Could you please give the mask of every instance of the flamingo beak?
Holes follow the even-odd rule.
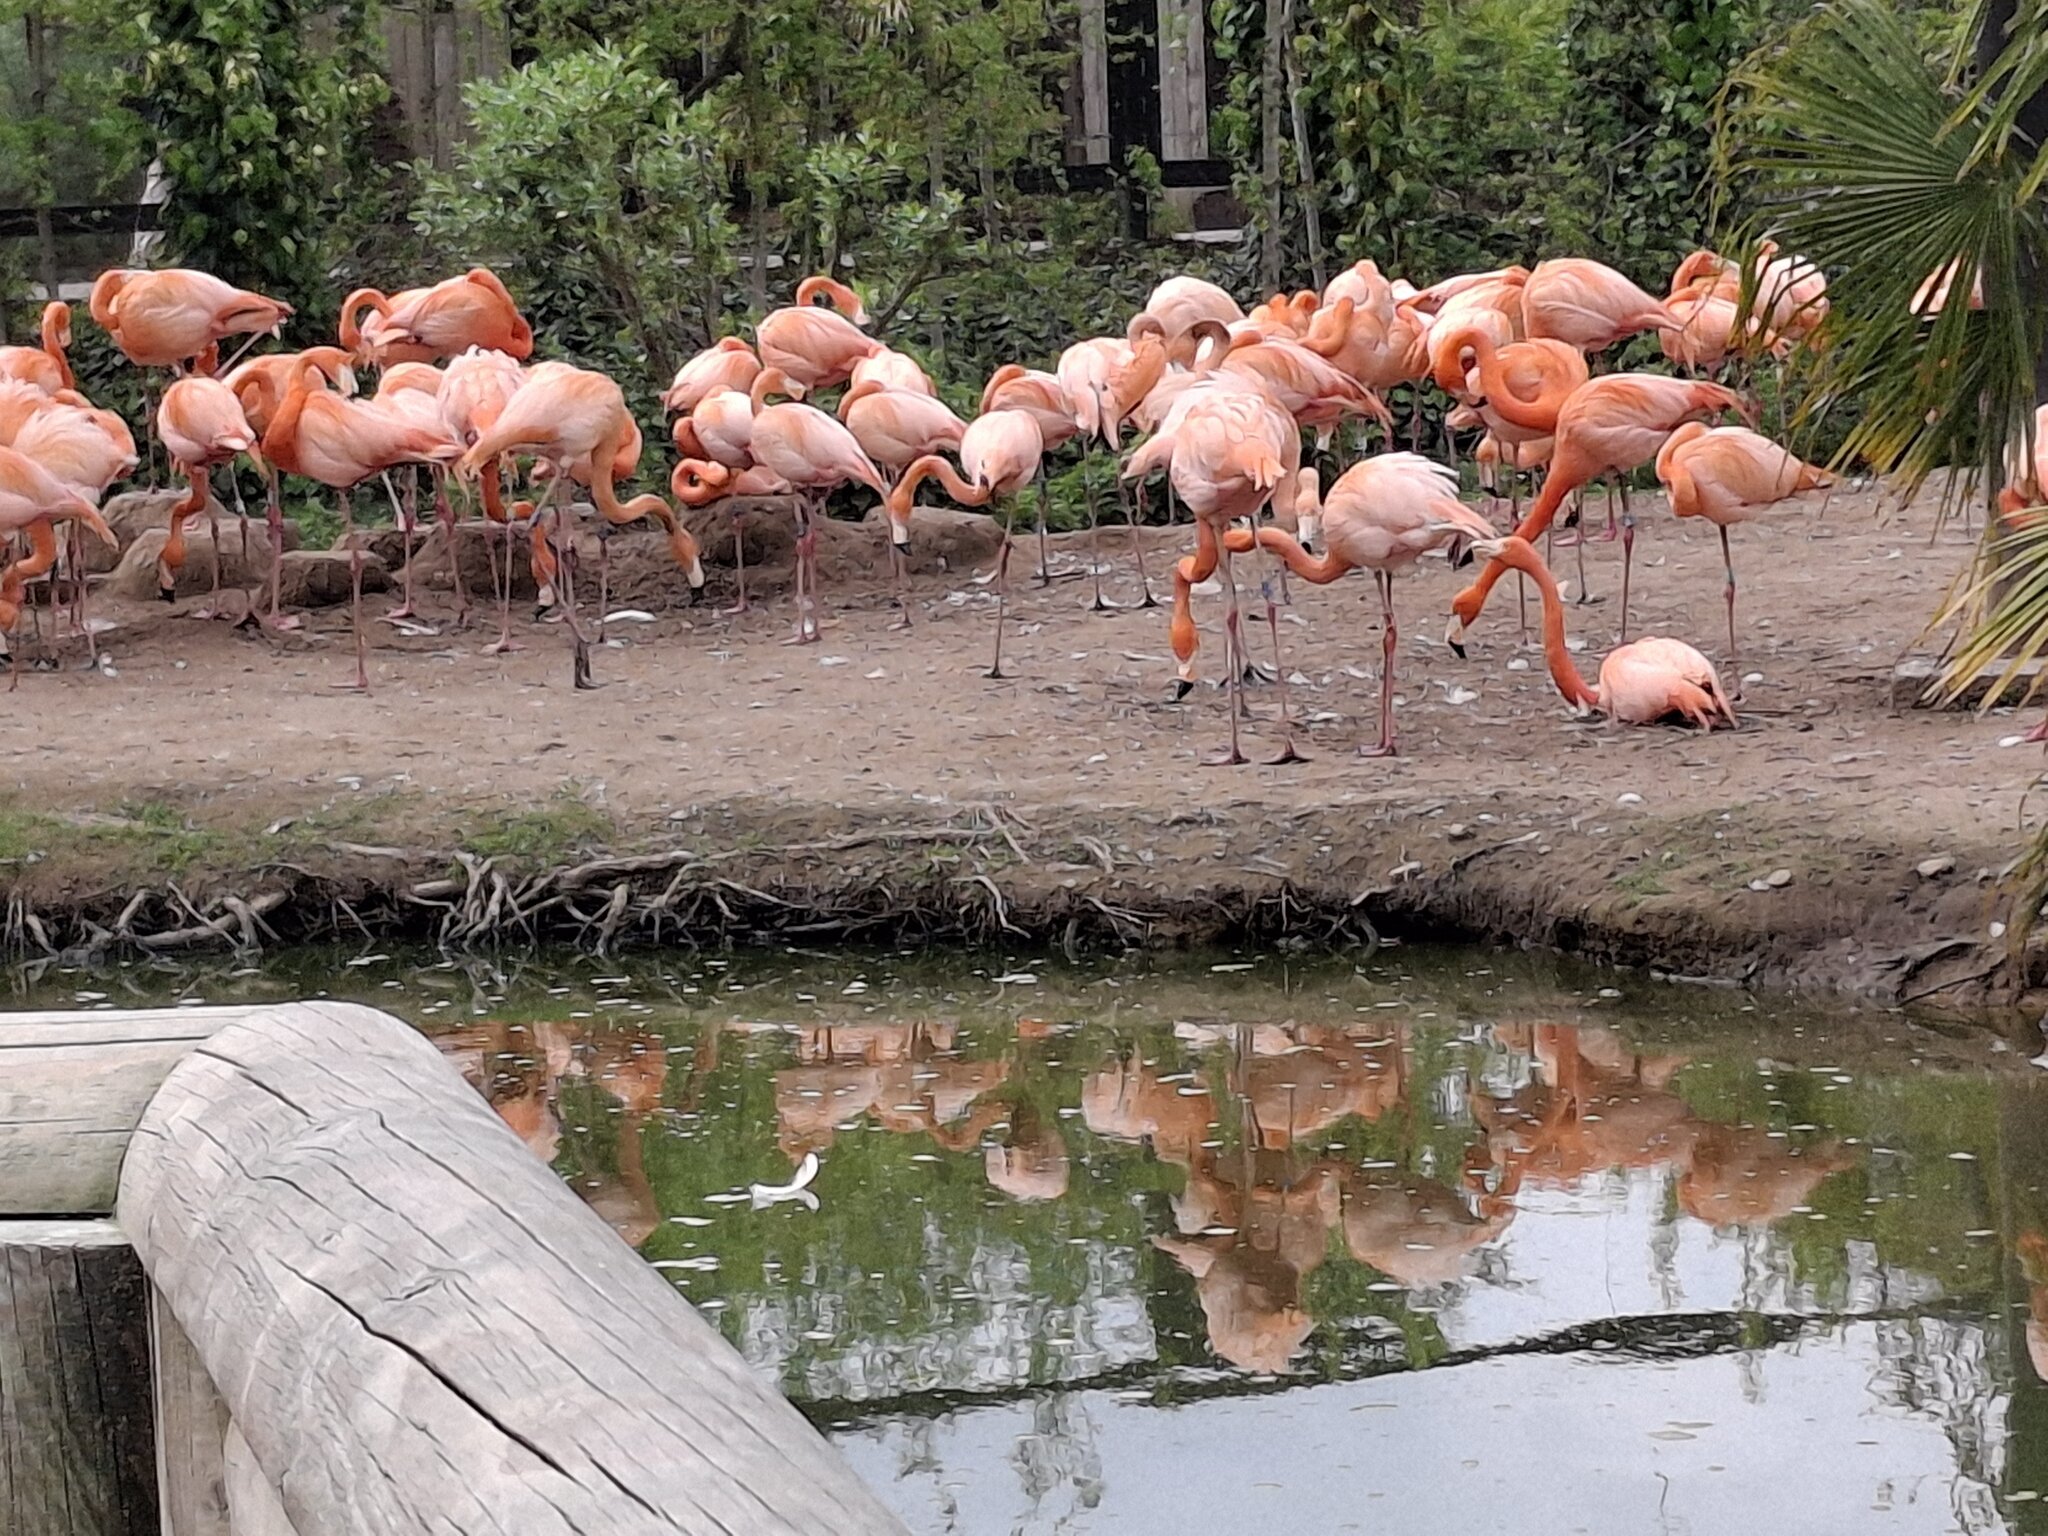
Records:
[[[1320,539],[1321,516],[1319,512],[1308,512],[1300,515],[1297,521],[1298,542],[1305,548],[1312,551],[1314,546]]]
[[[1446,643],[1459,659],[1467,659],[1467,655],[1463,642],[1465,630],[1464,622],[1454,614],[1449,621],[1446,633]]]

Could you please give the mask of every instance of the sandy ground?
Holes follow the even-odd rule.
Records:
[[[1373,583],[1359,574],[1321,591],[1296,582],[1281,627],[1306,764],[1203,767],[1228,730],[1224,694],[1207,685],[1175,704],[1164,608],[1091,612],[1083,535],[1056,541],[1056,582],[1034,584],[1030,544],[1019,544],[1003,681],[987,678],[995,599],[963,558],[915,577],[913,627],[893,629],[884,575],[827,569],[824,643],[793,647],[786,570],[769,557],[754,612],[725,617],[732,571],[714,563],[710,602],[687,610],[650,537],[615,541],[622,601],[646,603],[654,622],[615,622],[595,659],[596,691],[573,691],[568,635],[518,609],[519,653],[482,655],[492,625],[411,637],[374,622],[370,696],[335,690],[350,670],[345,608],[309,614],[302,635],[275,639],[153,605],[95,598],[111,666],[89,671],[74,638],[65,670],[24,676],[0,765],[16,809],[79,819],[163,801],[205,828],[374,806],[354,840],[462,843],[467,825],[504,807],[594,806],[636,847],[678,833],[744,840],[796,826],[941,823],[959,806],[996,805],[1017,824],[1107,846],[1109,867],[1076,878],[1168,903],[1181,891],[1291,887],[1304,900],[1564,947],[1603,958],[1909,996],[1935,986],[1972,996],[1997,960],[1993,874],[2013,853],[2038,755],[2008,744],[2031,720],[1893,709],[1890,676],[1969,554],[1971,532],[1936,528],[1931,504],[1880,515],[1875,491],[1861,488],[1798,503],[1736,534],[1744,727],[1724,734],[1573,721],[1517,627],[1514,580],[1503,584],[1458,661],[1442,643],[1446,603],[1467,576],[1433,560],[1398,585],[1401,758],[1365,761],[1355,750],[1374,739],[1381,640]],[[1720,559],[1713,528],[1682,523],[1639,496],[1633,633],[1681,636],[1723,661]],[[1569,613],[1585,672],[1616,639],[1621,546],[1594,542],[1585,551],[1592,600]],[[1252,689],[1246,748],[1257,758],[1279,745],[1276,690]],[[1103,534],[1105,586],[1119,605],[1137,597],[1125,532]],[[1221,675],[1220,597],[1198,598],[1204,677]],[[1155,585],[1166,555],[1190,542],[1186,528],[1151,531]],[[17,872],[49,894],[63,874],[48,860]],[[423,589],[426,615],[445,621],[453,594]],[[1271,657],[1260,607],[1253,656]],[[1923,877],[1915,866],[1948,857],[1954,870]]]

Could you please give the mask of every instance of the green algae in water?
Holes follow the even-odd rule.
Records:
[[[517,1132],[801,1406],[917,1531],[1202,1533],[1264,1520],[1321,1531],[2048,1530],[2037,1494],[2048,1487],[2048,1084],[1987,1038],[1943,1036],[1892,1014],[1827,1015],[1706,992],[1454,953],[1397,950],[1360,966],[1223,958],[1170,967],[862,956],[554,960],[459,966],[304,955],[265,971],[46,973],[21,999],[39,1005],[337,995],[379,1004],[425,1028]],[[808,1151],[822,1158],[812,1197],[755,1208],[748,1186],[783,1183]]]

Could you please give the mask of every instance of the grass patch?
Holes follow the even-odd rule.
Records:
[[[499,812],[488,818],[481,827],[464,833],[462,842],[467,851],[483,857],[506,858],[547,863],[559,862],[576,852],[614,839],[617,831],[611,817],[570,795],[560,794],[545,807]]]

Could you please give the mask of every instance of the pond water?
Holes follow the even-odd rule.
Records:
[[[2048,1531],[2048,1075],[1989,1041],[1886,1014],[1828,1018],[1716,993],[1518,965],[1487,956],[1396,949],[1359,964],[1208,960],[1160,969],[827,956],[419,967],[381,956],[257,972],[43,977],[21,1002],[206,1001],[326,992],[379,1004],[425,1028],[522,1137],[794,1399],[918,1533],[1207,1533],[1264,1521],[1292,1532]],[[808,1152],[822,1160],[808,1197],[755,1206],[749,1185],[785,1182]]]

